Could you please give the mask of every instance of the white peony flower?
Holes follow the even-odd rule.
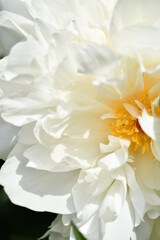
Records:
[[[64,0],[51,1],[47,0],[18,0],[24,10],[22,14],[10,5],[2,5],[5,11],[8,7],[9,12],[4,12],[0,18],[0,25],[7,28],[17,36],[21,35],[16,44],[9,44],[5,65],[0,76],[1,89],[3,94],[0,104],[2,120],[21,128],[17,143],[1,170],[0,175],[0,181],[11,200],[15,203],[39,211],[48,211],[63,214],[53,225],[53,231],[49,230],[50,239],[56,238],[65,239],[74,239],[72,229],[70,235],[69,224],[71,219],[88,240],[116,240],[120,237],[125,240],[158,240],[160,236],[159,228],[160,210],[160,189],[159,184],[160,162],[160,70],[160,24],[159,1],[129,0],[107,1],[102,0],[86,1],[76,0],[68,2]],[[68,232],[63,235],[63,223]]]

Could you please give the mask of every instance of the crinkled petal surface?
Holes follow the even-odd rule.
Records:
[[[2,168],[0,176],[0,183],[5,186],[5,190],[10,197],[13,202],[19,205],[22,205],[37,211],[41,211],[60,212],[65,214],[74,212],[74,207],[73,202],[71,198],[71,190],[76,179],[79,173],[75,171],[68,173],[59,173],[58,175],[44,170],[37,170],[26,166],[26,160],[20,153],[23,149],[22,145],[16,147],[12,153],[13,156],[8,159]],[[18,156],[14,156],[17,152],[18,152]],[[66,183],[64,186],[64,182]]]

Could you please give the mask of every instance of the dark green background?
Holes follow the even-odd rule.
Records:
[[[3,240],[35,240],[43,235],[46,231],[48,227],[54,219],[56,216],[55,214],[44,212],[35,212],[25,208],[17,206],[11,203],[9,199],[5,193],[3,189],[4,188],[0,186],[0,239]],[[0,160],[0,167],[2,166],[3,162],[4,161]]]

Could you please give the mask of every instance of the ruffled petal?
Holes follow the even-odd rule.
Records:
[[[16,143],[17,141],[18,134],[20,129],[19,128],[5,122],[4,122],[2,118],[0,118],[0,149],[0,159],[6,160],[7,157],[10,152]]]
[[[78,176],[78,171],[74,171],[67,173],[53,173],[43,170],[37,170],[26,166],[27,161],[20,152],[24,152],[24,146],[19,144],[12,153],[13,157],[10,157],[4,164],[1,170],[0,177],[0,182],[3,186],[11,201],[18,205],[24,206],[36,211],[46,211],[59,213],[66,214],[72,213],[75,211],[73,203],[71,196],[71,192],[72,188],[76,181]]]
[[[128,240],[131,239],[136,240],[135,235],[133,231],[134,225],[134,213],[133,215],[131,204],[127,201],[125,200],[123,207],[120,214],[118,216],[115,221],[111,221],[106,223],[107,224],[103,224],[103,222],[101,222],[101,239],[105,240],[106,239],[119,240],[119,237],[124,240]],[[116,234],[115,232],[116,230]]]
[[[144,109],[142,113],[142,116],[139,116],[138,119],[140,125],[143,131],[152,139],[158,142],[160,142],[160,127],[159,129],[160,123],[160,118],[149,115],[145,109]]]

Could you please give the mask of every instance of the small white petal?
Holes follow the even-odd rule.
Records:
[[[139,114],[139,113],[138,109],[131,104],[125,103],[123,105],[125,108],[133,117],[138,118]]]
[[[154,140],[158,142],[160,142],[160,127],[159,129],[160,123],[160,118],[149,115],[145,109],[144,109],[142,113],[142,116],[139,116],[138,119],[140,125],[143,131],[150,137]]]
[[[6,160],[7,157],[10,152],[16,143],[17,141],[18,134],[20,130],[19,128],[12,125],[8,123],[4,122],[2,118],[0,118],[0,159]]]
[[[120,181],[115,181],[111,186],[108,191],[100,207],[99,212],[99,216],[106,222],[114,221],[119,214],[122,209],[126,195],[126,188],[125,183],[124,183]]]
[[[114,152],[110,154],[109,154],[100,160],[99,161],[99,166],[104,167],[105,167],[109,170],[113,170],[122,166],[128,161],[128,149],[126,148],[122,148],[118,150],[117,150]]]
[[[152,152],[155,158],[160,161],[160,143],[155,141],[151,141],[151,146]]]
[[[94,44],[89,44],[86,48],[79,50],[78,60],[79,64],[79,72],[88,74],[92,74],[94,75],[100,73],[104,73],[108,66],[110,65],[121,58],[119,54],[114,53],[108,48],[102,45]]]

